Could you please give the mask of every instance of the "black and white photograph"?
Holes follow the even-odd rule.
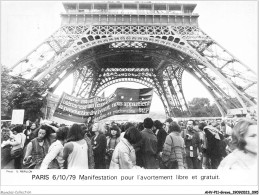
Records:
[[[258,194],[258,105],[258,1],[149,1],[129,0],[41,1],[6,1],[0,1],[1,16],[1,194]]]

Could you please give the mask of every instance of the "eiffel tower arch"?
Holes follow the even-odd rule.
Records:
[[[50,92],[54,92],[57,88],[69,75],[73,74],[73,86],[72,95],[85,98],[96,95],[105,88],[119,82],[135,82],[154,88],[155,93],[160,97],[167,115],[176,117],[190,115],[182,84],[182,76],[185,71],[194,76],[208,91],[212,96],[222,115],[226,115],[228,109],[239,108],[246,109],[257,104],[257,98],[255,93],[257,85],[257,77],[255,72],[239,60],[203,31],[198,24],[198,14],[193,12],[197,4],[137,2],[123,2],[83,2],[63,3],[66,12],[61,14],[62,24],[58,30],[12,67],[13,74],[21,75],[25,78],[33,79],[39,81],[41,85],[47,86]]]

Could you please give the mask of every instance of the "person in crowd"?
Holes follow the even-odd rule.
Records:
[[[141,150],[142,140],[139,140],[137,143],[133,144],[134,150],[135,150],[136,158],[136,165],[140,167],[143,167],[144,166],[142,156]],[[133,126],[131,127],[135,127],[139,130],[140,133],[143,129],[144,131],[144,127],[143,122],[141,122],[137,124],[136,125],[136,126],[132,123],[128,123],[130,122],[126,123],[126,128],[130,127]]]
[[[84,136],[87,132],[88,130],[88,129],[86,125],[87,124],[80,124],[81,129]]]
[[[219,165],[222,159],[223,158],[227,155],[226,150],[226,144],[224,141],[224,137],[222,132],[218,129],[210,125],[204,127],[205,137],[207,145],[206,148],[207,164],[207,168],[216,169]]]
[[[151,118],[148,118],[144,119],[144,127],[145,129],[141,131],[142,139],[141,148],[140,146],[140,151],[143,163],[144,168],[147,169],[155,169],[159,167],[157,159],[157,138],[155,134],[154,134],[152,130],[153,125],[153,121]]]
[[[253,121],[249,119],[242,119],[234,126],[232,136],[232,143],[235,145],[236,149],[222,160],[218,168],[218,169],[223,170],[227,170],[231,169],[238,170],[246,170],[248,169],[253,170],[257,170],[257,166],[258,140],[258,129],[256,121]]]
[[[165,122],[165,128],[164,128],[167,133],[168,133],[169,127],[171,122],[173,122],[173,119],[171,118],[167,118]]]
[[[68,127],[60,127],[57,132],[56,135],[56,141],[50,145],[48,152],[43,161],[40,169],[64,169],[64,165],[63,152],[64,144],[66,140],[69,129]]]
[[[129,127],[134,126],[134,124],[130,122],[126,122],[123,126],[122,131],[120,137],[123,138],[126,131]]]
[[[168,131],[169,135],[167,135],[164,145],[162,153],[162,162],[166,169],[167,168],[182,169],[187,168],[186,159],[186,155],[184,147],[184,139],[181,137],[180,132],[181,134],[181,129],[179,125],[175,122],[171,122],[168,128]]]
[[[90,169],[94,169],[95,166],[94,157],[93,149],[90,137],[88,136],[91,134],[87,133],[90,131],[86,132],[84,135],[84,138],[87,144],[88,148],[88,168]]]
[[[85,134],[84,135],[88,137],[90,139],[94,136],[94,132],[92,132],[92,130],[93,124],[88,124],[88,125],[83,127],[83,131]]]
[[[144,130],[144,127],[143,122],[140,122],[139,124],[138,122],[137,129],[140,131]]]
[[[106,137],[107,141],[106,156],[106,168],[109,168],[111,159],[112,157],[113,152],[116,146],[120,141],[120,130],[118,126],[116,125],[112,125],[110,128],[110,134]]]
[[[26,140],[24,146],[25,148],[29,142],[33,139],[35,138],[34,133],[33,133],[37,128],[36,123],[32,123],[31,125],[26,127],[26,129],[22,132],[24,133],[26,137]]]
[[[25,141],[26,140],[26,136],[22,133],[23,131],[23,125],[17,125],[19,126],[15,126],[12,130],[13,134],[12,139],[8,144],[10,144],[12,147],[11,152],[11,156],[14,160],[14,168],[17,169],[21,169],[22,167],[23,150]]]
[[[226,153],[227,155],[234,151],[235,150],[235,146],[232,142],[232,128],[227,125],[226,126],[226,133],[224,135],[224,141],[226,144]]]
[[[102,133],[106,136],[108,136],[110,133],[110,129],[109,122],[105,122],[105,124],[103,128],[104,132]]]
[[[186,157],[186,158],[188,169],[199,169],[199,159],[202,154],[201,149],[201,143],[199,133],[193,128],[194,126],[194,122],[193,120],[189,120],[187,123],[187,129],[183,130],[182,135],[183,138],[185,143]]]
[[[135,150],[133,146],[135,144],[139,142],[142,138],[141,134],[137,128],[133,126],[130,126],[126,131],[124,137],[120,139],[120,141],[116,147],[113,153],[110,165],[110,169],[135,169],[142,168],[136,165],[136,159]]]
[[[74,124],[70,127],[67,138],[67,142],[64,146],[63,154],[63,158],[65,161],[65,168],[70,169],[87,169],[89,168],[88,163],[88,149],[87,142],[85,141],[83,132],[80,125],[78,124]]]
[[[163,147],[167,134],[165,130],[163,129],[163,125],[159,120],[155,120],[154,123],[153,130],[157,138],[157,157],[159,161],[159,164],[163,163],[161,162],[162,152]]]
[[[220,123],[220,130],[223,134],[225,137],[226,131],[226,125],[224,121]]]
[[[199,157],[202,158],[197,160],[200,160],[200,168],[205,169],[209,168],[208,167],[208,158],[206,153],[207,147],[207,141],[206,136],[204,131],[204,127],[208,125],[206,123],[205,121],[201,121],[198,125],[200,139],[201,141],[201,148],[202,156]]]
[[[155,120],[154,122],[154,126],[153,127],[154,133],[157,137],[157,153],[160,154],[158,153],[162,152],[163,147],[165,140],[167,136],[167,134],[165,130],[163,129],[163,125],[159,120]]]
[[[28,168],[30,168],[39,169],[43,160],[47,154],[48,152],[49,147],[53,142],[55,139],[56,135],[55,131],[57,131],[57,128],[54,127],[46,124],[42,124],[35,132],[38,136],[32,140],[31,141],[27,146],[26,152],[25,155],[23,162],[24,165],[28,166]]]
[[[104,133],[104,128],[102,124],[100,123],[94,123],[92,130],[92,131],[96,134],[92,137],[91,142],[93,149],[94,157],[95,169],[105,169],[105,158],[107,141],[105,136]]]
[[[6,143],[10,142],[10,138],[12,133],[10,129],[7,127],[3,127],[2,125],[1,130],[1,168],[4,169],[13,168],[14,166],[14,160],[12,160],[11,156],[11,152],[12,146],[9,144]]]

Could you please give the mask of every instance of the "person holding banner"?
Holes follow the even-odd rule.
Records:
[[[129,127],[126,131],[123,138],[121,138],[113,153],[112,158],[110,165],[110,169],[138,169],[142,167],[136,165],[136,157],[135,150],[133,146],[135,144],[141,141],[142,137],[141,134],[137,128],[133,126],[131,127]]]
[[[39,169],[43,160],[47,154],[49,147],[55,138],[56,134],[53,131],[57,130],[57,128],[43,124],[37,129],[35,133],[36,133],[37,137],[32,140],[27,146],[27,147],[23,163],[25,165],[29,168]]]
[[[107,141],[105,136],[104,133],[105,132],[104,129],[103,125],[100,123],[94,123],[92,130],[95,134],[96,135],[92,137],[91,142],[93,149],[94,155],[95,169],[105,169],[105,158]]]

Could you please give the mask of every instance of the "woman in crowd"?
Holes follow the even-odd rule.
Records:
[[[32,123],[31,126],[27,126],[25,130],[22,132],[25,134],[26,138],[24,146],[25,148],[29,142],[33,139],[35,138],[34,133],[34,132],[36,129],[37,128],[36,123]]]
[[[88,146],[86,141],[85,141],[83,132],[80,125],[78,124],[73,124],[68,133],[67,142],[64,147],[63,154],[63,159],[66,161],[67,165],[67,169],[87,169],[89,168],[88,161],[88,154],[89,156],[88,150]]]
[[[14,168],[17,169],[21,169],[22,167],[23,150],[25,141],[26,140],[26,136],[22,133],[23,131],[23,125],[18,125],[12,129],[13,134],[12,141],[8,143],[12,146],[11,155],[11,156],[14,160]]]
[[[6,144],[10,141],[11,131],[8,127],[3,127],[2,125],[1,130],[1,168],[4,169],[12,168],[14,167],[13,162],[11,156],[11,152],[12,146],[10,144]]]
[[[92,137],[91,142],[93,149],[94,157],[95,169],[105,169],[105,158],[107,141],[105,136],[104,133],[104,128],[102,124],[100,123],[95,123],[93,124],[92,131],[96,134]]]
[[[122,138],[116,147],[113,153],[112,159],[110,165],[110,169],[125,169],[142,168],[138,166],[136,164],[136,158],[135,151],[133,145],[134,144],[138,143],[142,138],[141,134],[136,128],[132,126],[133,127],[128,128],[125,133],[124,138]]]
[[[166,167],[161,167],[159,168],[178,169],[182,169],[187,168],[186,160],[186,156],[184,146],[184,141],[180,133],[181,133],[181,129],[179,125],[175,122],[171,122],[169,126],[168,124],[168,131],[169,135],[167,135],[164,145],[162,153],[162,161],[165,166]]]
[[[234,126],[232,134],[232,143],[235,145],[236,149],[226,157],[222,160],[218,168],[218,169],[225,170],[231,169],[240,170],[248,169],[252,170],[256,170],[257,166],[257,162],[258,142],[257,134],[258,130],[256,122],[249,119],[242,119]]]
[[[121,134],[120,137],[123,138],[126,131],[129,127],[134,126],[134,124],[130,122],[126,122],[123,126],[121,130]]]
[[[64,169],[64,165],[63,152],[64,145],[69,129],[68,127],[60,127],[57,132],[56,135],[56,140],[54,143],[53,142],[49,148],[48,153],[45,157],[41,165],[41,168],[39,169]]]
[[[43,124],[36,130],[35,131],[36,135],[37,133],[37,137],[32,140],[31,141],[27,146],[26,152],[25,155],[23,162],[24,165],[28,166],[28,168],[30,168],[39,169],[43,160],[47,154],[49,149],[49,147],[54,140],[56,136],[55,130],[56,131],[57,130],[56,128],[49,125]]]
[[[157,143],[157,153],[159,154],[161,153],[160,157],[162,155],[162,151],[163,147],[167,134],[165,130],[163,129],[163,125],[159,120],[155,120],[154,123],[153,129],[155,134],[157,137],[158,142]]]
[[[205,169],[209,168],[208,167],[208,157],[206,151],[208,146],[205,132],[204,131],[204,127],[208,125],[204,122],[202,122],[198,124],[199,133],[201,142],[201,151],[202,155],[200,161],[201,165],[200,163],[200,168]]]
[[[116,125],[112,125],[110,128],[110,134],[106,137],[107,141],[106,158],[106,168],[109,168],[110,163],[112,156],[114,150],[117,144],[119,143],[120,139],[120,130],[118,126]]]

